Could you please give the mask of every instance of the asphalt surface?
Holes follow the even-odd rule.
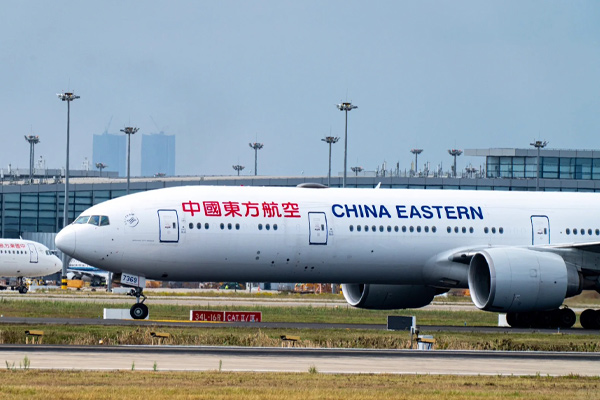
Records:
[[[145,326],[168,327],[187,327],[210,328],[235,327],[260,328],[305,329],[341,329],[364,330],[387,330],[387,324],[344,324],[322,323],[280,322],[210,322],[159,320],[130,320],[108,319],[64,318],[42,318],[20,317],[0,317],[0,325],[5,324],[42,325],[91,325],[114,326]],[[421,332],[464,332],[487,333],[538,333],[554,334],[559,333],[577,335],[600,335],[600,331],[586,330],[580,328],[562,329],[527,329],[503,327],[473,326],[442,326],[420,325],[418,327]]]
[[[418,374],[482,375],[561,375],[576,374],[584,376],[600,376],[600,353],[510,352],[466,351],[337,349],[228,347],[136,346],[64,346],[29,345],[0,345],[0,356],[9,364],[20,365],[27,356],[31,368],[38,369],[98,370],[126,370],[195,371],[217,370],[232,371],[306,372],[313,367],[320,373],[373,373]]]

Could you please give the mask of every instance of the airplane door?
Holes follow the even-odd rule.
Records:
[[[34,244],[28,244],[30,256],[30,263],[38,263],[38,254]]]
[[[177,211],[175,210],[158,210],[159,222],[159,238],[160,242],[175,243],[179,241],[179,231]]]
[[[550,244],[550,239],[549,220],[547,216],[531,216],[532,230],[532,244],[535,245]]]
[[[309,245],[327,245],[328,231],[326,216],[324,212],[308,212],[309,224]]]

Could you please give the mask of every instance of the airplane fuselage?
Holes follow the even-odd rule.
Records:
[[[560,244],[600,242],[600,217],[597,194],[430,190],[391,190],[227,187],[189,186],[139,193],[97,205],[84,212],[82,216],[107,216],[109,224],[74,223],[61,232],[57,245],[72,256],[88,264],[113,272],[125,272],[160,280],[209,281],[328,282],[387,284],[422,284],[443,287],[467,287],[468,266],[453,261],[452,257],[459,253],[492,247],[543,248]],[[598,258],[593,254],[587,256],[585,268],[598,269]]]

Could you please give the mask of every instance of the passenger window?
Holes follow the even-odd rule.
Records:
[[[361,230],[361,226],[359,225],[358,224],[356,228],[359,233]]]
[[[262,224],[258,224],[258,229],[261,230],[263,229],[263,225]]]
[[[410,225],[409,230],[411,233],[414,232],[414,228],[415,227],[411,226]]]
[[[232,224],[230,223],[229,222],[227,226],[229,231],[230,230],[232,229]]]
[[[235,227],[236,227],[236,230],[239,230],[240,229],[240,225],[238,222]]]
[[[462,233],[466,233],[466,227],[462,227]]]
[[[273,226],[273,230],[277,230],[278,228],[277,224],[274,224]]]
[[[208,230],[209,228],[209,223],[205,223],[205,229]]]
[[[402,226],[402,231],[404,234],[407,230],[406,226]]]
[[[576,235],[577,235],[578,232],[577,229],[573,229],[573,234]]]
[[[390,232],[392,231],[392,227],[391,226],[387,226],[387,231]]]
[[[600,235],[600,229],[596,229],[595,232],[596,236]]]
[[[353,225],[350,225],[349,228],[350,232],[353,232],[354,230],[354,229]]]
[[[375,232],[376,232],[377,229],[375,225],[372,226],[372,231]]]
[[[381,232],[385,231],[384,230],[384,227],[380,225],[379,230]]]
[[[196,225],[197,229],[201,229],[202,225],[202,224],[198,222]]]
[[[193,229],[194,225],[193,223],[189,223],[189,229]]]
[[[421,226],[417,226],[416,230],[417,228],[417,232],[419,232],[420,234],[421,230]]]
[[[266,224],[265,228],[267,229],[265,230],[270,230],[270,224]]]
[[[459,232],[459,228],[458,227],[454,227],[454,232],[457,233]]]
[[[100,226],[108,226],[110,224],[108,216],[101,216]]]
[[[399,230],[398,226],[395,226],[394,229],[395,232],[398,232]]]
[[[447,232],[450,233],[451,233],[452,230],[451,227],[448,226],[447,228]]]
[[[489,232],[489,228],[487,227],[484,228],[484,233],[488,234]]]
[[[437,229],[434,225],[431,229],[434,234],[437,230]]]
[[[580,230],[581,235],[585,235],[585,230],[583,229]]]
[[[592,235],[592,230],[590,229],[588,229],[588,235]]]
[[[502,234],[503,234],[504,230],[503,227],[500,227],[499,229],[499,233]],[[546,228],[545,227],[544,232],[546,235],[547,233]]]
[[[470,233],[474,233],[474,228],[472,227],[470,227],[469,230]]]
[[[369,228],[366,224],[364,227],[365,232],[368,232],[369,230]]]
[[[427,234],[429,232],[429,228],[430,227],[426,226],[425,225],[424,230]]]
[[[566,228],[566,234],[569,235],[570,235],[571,232],[569,228]]]
[[[491,230],[494,235],[496,232],[496,228],[494,227],[493,226]]]
[[[221,223],[220,225],[220,229],[222,229],[223,230],[225,226],[224,223]]]
[[[86,224],[88,221],[90,217],[88,216],[80,216],[75,220],[74,224]]]

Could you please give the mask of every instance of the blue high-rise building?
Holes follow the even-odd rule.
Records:
[[[100,135],[93,135],[93,160],[94,168],[97,163],[102,163],[106,165],[105,171],[117,171],[120,176],[126,176],[126,149],[127,151],[126,135],[109,134],[106,132]]]
[[[169,176],[175,176],[175,135],[167,135],[162,132],[155,134],[142,134],[141,159],[141,176],[154,176],[158,174]]]

